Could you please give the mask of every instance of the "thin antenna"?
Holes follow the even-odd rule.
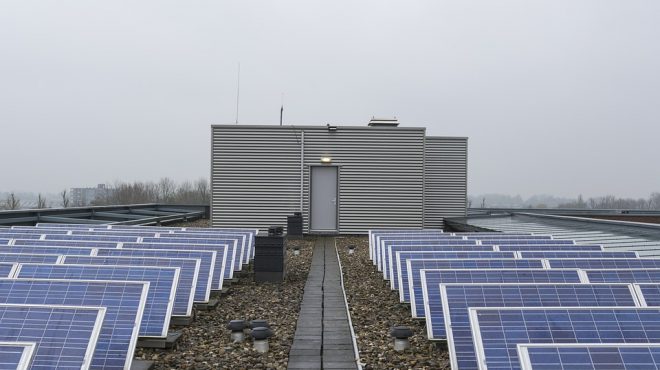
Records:
[[[238,124],[239,115],[239,111],[240,91],[240,62],[238,63],[237,80],[237,87],[236,106],[236,116],[235,123]]]
[[[282,92],[281,97],[281,103],[280,120],[280,126],[282,126],[283,122],[283,99],[284,95]]]

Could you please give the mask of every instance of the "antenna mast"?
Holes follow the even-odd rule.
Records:
[[[239,115],[239,111],[240,91],[240,62],[238,63],[237,80],[237,86],[236,105],[236,113],[235,124],[238,124]]]

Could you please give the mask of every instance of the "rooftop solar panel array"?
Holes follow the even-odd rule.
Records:
[[[523,369],[561,369],[638,368],[654,368],[653,348],[644,343],[660,343],[660,309],[650,310],[642,307],[660,306],[660,259],[641,258],[637,253],[605,251],[601,245],[584,244],[568,239],[556,240],[551,235],[458,233],[445,234],[437,232],[406,230],[397,232],[372,230],[369,234],[369,250],[371,260],[393,289],[398,290],[401,302],[409,302],[413,317],[425,319],[428,339],[447,339],[453,369],[518,369],[522,365],[517,354],[524,352]],[[486,317],[487,309],[497,313],[499,318],[506,317],[494,328],[488,327]],[[598,338],[586,348],[559,348],[554,345],[575,342],[587,343],[590,338]],[[601,308],[616,310],[631,309],[625,315],[601,314]],[[571,321],[571,315],[588,317],[583,322]],[[643,346],[621,351],[625,343]],[[535,320],[549,328],[539,331]],[[565,308],[559,315],[547,310]],[[640,326],[654,331],[640,334]],[[637,363],[629,353],[640,353]],[[607,343],[609,347],[601,348],[598,343]],[[531,310],[523,320],[520,314]],[[465,253],[465,259],[458,258],[459,253]]]

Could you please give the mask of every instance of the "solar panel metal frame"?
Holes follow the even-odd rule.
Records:
[[[216,263],[221,260],[221,273],[217,280],[212,284],[212,290],[222,290],[224,285],[224,280],[233,278],[233,259],[235,256],[236,248],[232,248],[227,245],[218,246],[212,245],[194,245],[193,249],[197,248],[200,250],[213,250],[217,252],[217,256],[219,256],[219,248],[222,248],[222,260],[216,259]],[[119,249],[167,249],[176,250],[181,249],[186,250],[188,249],[187,245],[183,244],[155,243],[123,243]],[[227,263],[230,258],[230,252],[232,255],[230,263]],[[214,277],[218,266],[216,264],[216,269],[214,269]]]
[[[580,259],[589,258],[610,259],[621,259],[630,258],[632,259],[639,258],[639,253],[632,251],[624,252],[602,251],[524,251],[518,251],[519,258],[528,258],[555,259],[565,258]],[[572,253],[576,257],[570,257]]]
[[[62,255],[48,254],[39,254],[29,253],[31,254],[23,253],[8,253],[0,252],[0,257],[4,255],[21,256],[31,256],[36,257],[38,256],[50,259],[54,257],[56,257],[54,261],[42,261],[38,262],[22,261],[24,262],[18,261],[0,261],[0,262],[19,263],[48,263],[55,264],[59,263],[62,259],[63,257]]]
[[[583,348],[587,349],[592,348],[624,348],[629,347],[633,348],[637,347],[644,348],[658,348],[660,351],[660,343],[526,343],[517,345],[517,351],[520,362],[521,370],[533,370],[534,366],[529,355],[529,348],[554,348],[558,349],[563,348]],[[660,360],[655,365],[658,369],[660,366]],[[599,368],[591,362],[591,365],[595,368]],[[563,365],[562,369],[566,369]]]
[[[421,252],[411,251],[409,252],[396,252],[396,269],[393,269],[392,273],[397,276],[390,277],[390,283],[392,290],[397,289],[401,292],[399,296],[404,298],[404,302],[408,302],[409,296],[407,289],[408,285],[407,263],[403,260],[412,259],[508,259],[519,259],[515,253],[515,252],[484,252]],[[449,253],[456,253],[455,257],[449,255]],[[396,278],[396,285],[393,283]],[[474,253],[469,256],[468,253]],[[439,253],[447,253],[444,255]],[[511,257],[507,256],[511,253]],[[464,253],[464,257],[460,255]]]
[[[213,271],[217,255],[217,252],[213,250],[189,250],[167,249],[154,249],[110,248],[97,248],[93,257],[158,257],[156,256],[131,256],[127,255],[134,251],[136,254],[143,253],[142,251],[147,251],[157,253],[162,253],[163,255],[157,258],[192,258],[200,260],[199,267],[199,275],[201,278],[202,266],[206,267],[206,262],[210,260],[210,267],[204,290],[204,296],[200,301],[197,293],[195,293],[195,302],[200,302],[204,303],[209,302],[210,298],[211,288],[213,281]],[[174,256],[168,257],[166,254],[170,252],[193,253],[206,254],[207,261],[203,256],[195,257],[180,257]],[[108,252],[116,253],[123,253],[126,255],[113,255],[103,254]],[[198,283],[200,280],[198,276]]]
[[[430,270],[435,269],[472,269],[472,267],[465,266],[465,264],[488,263],[501,263],[501,265],[494,267],[475,266],[474,269],[504,269],[508,268],[515,269],[523,268],[538,269],[547,269],[543,261],[539,259],[493,259],[483,258],[481,259],[410,259],[406,260],[409,293],[414,290],[414,279],[416,276],[414,271],[420,271],[424,269]],[[403,289],[399,289],[400,302],[404,302],[405,296]],[[456,267],[437,267],[439,263],[450,265],[452,264],[461,265]],[[518,265],[522,265],[519,267],[506,267],[505,264]],[[421,264],[425,265],[420,268],[417,266],[413,269],[413,264]],[[537,263],[537,267],[532,265]],[[410,293],[408,295],[410,300]]]
[[[573,268],[593,270],[602,270],[635,269],[660,268],[660,258],[626,258],[622,259],[614,258],[609,259],[607,258],[560,258],[556,259],[552,258],[544,259],[546,261],[548,268]],[[587,266],[587,267],[578,265],[578,262],[585,264],[589,262],[596,262],[604,264],[627,264],[629,265],[618,267],[599,267]],[[649,266],[635,266],[631,267],[630,264],[639,264],[646,261],[656,261],[653,265],[649,264]],[[575,265],[557,265],[564,262],[575,262]],[[557,266],[552,266],[554,262]]]
[[[429,319],[432,315],[426,316],[426,312],[432,311],[430,305],[430,296],[429,287],[434,288],[436,284],[438,285],[437,296],[440,297],[440,289],[439,284],[468,284],[472,283],[476,284],[497,283],[501,283],[492,281],[488,282],[462,281],[438,281],[434,276],[432,282],[428,281],[430,277],[441,273],[448,273],[461,272],[470,273],[475,272],[479,273],[492,272],[495,276],[499,273],[520,272],[531,272],[538,271],[550,274],[554,272],[575,272],[576,281],[572,282],[566,281],[545,281],[541,282],[537,281],[524,281],[520,280],[515,283],[587,283],[578,269],[555,269],[533,268],[484,268],[482,269],[424,269],[420,270],[420,286],[421,294],[415,294],[414,290],[410,290],[410,300],[412,315],[413,318],[425,319],[429,338],[433,337],[431,330]]]
[[[26,265],[31,266],[47,266],[56,268],[77,267],[81,266],[85,267],[100,268],[140,269],[151,270],[161,269],[174,270],[174,275],[173,282],[170,288],[167,307],[163,316],[164,319],[160,335],[139,335],[139,337],[152,338],[166,338],[170,324],[170,320],[172,316],[173,304],[178,281],[179,281],[180,268],[172,267],[137,266],[124,266],[102,265],[74,265],[52,264],[26,263],[22,263],[18,265],[12,278],[35,279],[44,279],[44,278],[20,276],[22,267]],[[136,281],[134,280],[108,279],[98,279],[105,281]],[[49,278],[46,279],[54,280],[63,278]],[[91,279],[80,279],[76,278],[75,280],[93,280]]]
[[[454,330],[457,329],[457,325],[452,324],[452,317],[457,313],[451,309],[447,289],[466,287],[470,288],[481,287],[490,287],[498,289],[510,288],[522,291],[524,288],[540,290],[544,287],[552,289],[561,289],[561,287],[575,287],[578,289],[590,289],[594,287],[603,287],[610,288],[617,287],[621,289],[626,288],[632,300],[633,306],[621,306],[631,308],[642,307],[640,300],[632,285],[623,283],[605,284],[563,283],[523,283],[440,283],[439,285],[441,294],[443,327],[447,340],[452,368],[459,368],[459,360],[456,348],[456,339],[454,335]],[[465,321],[460,327],[460,332],[464,332],[469,331],[469,319],[468,312],[459,311],[466,314]],[[432,323],[434,321],[427,317],[427,331],[430,338],[434,337]],[[535,307],[547,307],[543,306],[523,305],[525,306],[505,306],[508,307],[520,308]],[[467,340],[464,336],[460,338],[460,345],[466,345]],[[470,342],[477,343],[473,335]],[[478,306],[474,308],[491,307],[493,306]],[[525,299],[521,299],[519,303],[524,303]],[[567,307],[581,307],[579,306],[564,306]],[[462,357],[463,361],[469,360]],[[462,309],[471,307],[459,307]],[[428,317],[432,313],[429,311]],[[576,294],[575,298],[580,297]],[[471,348],[476,351],[475,347]]]
[[[33,254],[38,251],[42,252],[44,253],[36,253],[37,254],[47,254],[66,255],[70,255],[91,256],[97,248],[93,247],[82,247],[60,246],[48,246],[14,245],[8,246],[0,246],[0,253],[10,253],[29,254]],[[78,250],[82,253],[87,250],[88,254],[72,254],[68,253],[76,250]],[[18,252],[17,250],[23,250]],[[32,250],[27,252],[26,250]]]
[[[78,258],[101,259],[111,259],[126,260],[126,264],[122,265],[110,264],[98,264],[102,266],[151,266],[149,265],[132,265],[130,262],[136,259],[155,260],[159,259],[172,260],[194,260],[196,264],[196,267],[193,273],[192,287],[189,293],[185,291],[186,287],[181,286],[183,272],[183,268],[176,266],[172,266],[150,265],[154,267],[176,267],[180,268],[179,279],[175,296],[175,305],[176,307],[177,296],[179,292],[183,293],[186,298],[187,303],[186,310],[186,314],[174,314],[174,307],[172,311],[172,316],[181,316],[188,317],[193,315],[194,295],[196,287],[196,283],[199,275],[199,267],[201,263],[198,259],[186,258],[168,258],[146,257],[127,257],[85,256],[63,256],[61,264],[64,265],[95,265],[92,263],[67,263],[67,257]]]
[[[15,347],[22,348],[21,356],[16,366],[16,370],[28,370],[30,366],[32,358],[36,348],[36,342],[25,342],[27,341],[14,342],[0,341],[0,347]]]
[[[657,312],[660,317],[660,308],[656,307],[609,307],[601,306],[599,307],[532,307],[516,308],[512,307],[500,308],[493,307],[483,308],[469,308],[470,318],[470,323],[473,334],[475,346],[477,354],[477,360],[479,364],[479,369],[486,369],[486,359],[484,353],[484,348],[479,328],[478,311],[511,311],[515,310],[522,311],[550,311],[554,310],[559,311],[583,311],[585,312],[601,310],[617,311],[646,311]],[[515,364],[520,365],[519,357]],[[619,342],[614,344],[628,343],[626,342]],[[522,343],[515,343],[517,349],[517,345]],[[657,342],[648,342],[652,344]],[[569,342],[561,342],[565,343]]]
[[[89,370],[89,369],[93,355],[101,329],[102,323],[105,317],[106,307],[79,306],[57,305],[16,304],[0,304],[0,307],[15,307],[44,308],[59,310],[83,310],[96,311],[97,313],[96,321],[91,333],[91,337],[87,345],[81,368],[81,370]],[[33,361],[38,361],[39,352],[39,345],[42,343],[37,343],[36,349],[34,354]]]
[[[385,254],[386,258],[383,258],[383,278],[386,280],[390,280],[393,275],[393,269],[395,256],[393,255],[398,252],[442,252],[499,252],[492,246],[464,245],[425,245],[421,246],[413,245],[400,245],[388,245],[387,250]],[[391,287],[395,287],[395,284],[391,283]]]
[[[150,283],[148,281],[116,280],[95,280],[73,279],[55,279],[33,278],[17,278],[0,278],[0,281],[15,282],[43,282],[47,283],[56,282],[76,284],[107,285],[114,284],[118,285],[133,284],[142,286],[142,292],[137,309],[135,321],[133,324],[133,328],[126,354],[126,359],[123,366],[124,369],[129,369],[132,363],[142,319],[146,304],[146,300],[149,290]],[[101,340],[101,334],[106,324],[110,325],[111,323],[104,319],[97,341]],[[13,291],[12,299],[16,297],[17,292]],[[66,306],[76,306],[76,304],[67,303]],[[97,307],[85,304],[80,304],[80,306],[84,306]],[[96,356],[98,348],[95,348],[94,353]],[[12,303],[15,304],[32,304],[30,303]],[[106,308],[106,316],[107,316],[108,307],[102,306]],[[112,332],[116,328],[112,326]],[[61,305],[59,303],[52,305]],[[106,368],[106,365],[101,368]],[[119,312],[119,305],[117,309]],[[27,296],[25,299],[29,299]]]

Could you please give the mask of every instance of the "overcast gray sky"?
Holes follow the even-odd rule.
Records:
[[[469,191],[528,195],[542,193],[564,196],[587,195],[645,196],[660,189],[660,6],[659,0],[437,1],[178,1],[0,0],[0,190],[45,192],[118,180],[195,179],[209,174],[210,124],[234,122],[237,62],[241,63],[240,123],[277,124],[282,92],[285,96],[285,124],[366,124],[372,115],[397,116],[404,126],[426,126],[430,135],[469,136]]]

